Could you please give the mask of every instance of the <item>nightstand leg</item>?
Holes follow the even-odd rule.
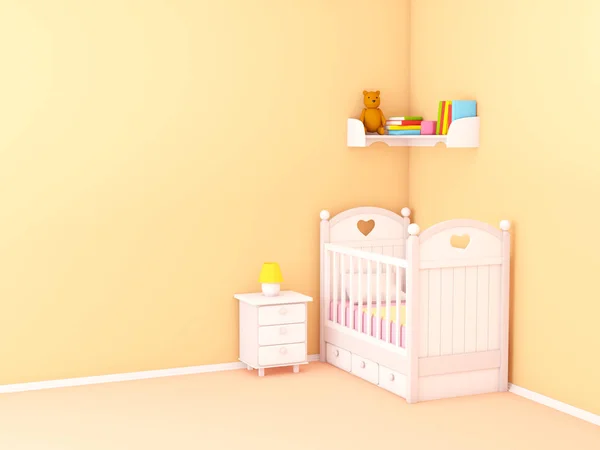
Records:
[[[254,369],[249,365],[247,365],[247,370],[250,371]]]
[[[294,365],[293,368],[293,373],[299,373],[300,371],[300,366],[298,365]]]
[[[258,375],[261,377],[265,376],[264,375],[264,368],[259,368],[258,371]]]

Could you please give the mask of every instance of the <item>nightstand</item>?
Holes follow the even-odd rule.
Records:
[[[239,314],[240,360],[247,365],[248,370],[257,369],[259,376],[264,376],[265,368],[288,366],[293,366],[293,372],[298,374],[300,365],[307,364],[307,303],[312,301],[311,297],[292,291],[281,291],[277,297],[267,297],[260,293],[237,294],[233,296],[239,301]]]

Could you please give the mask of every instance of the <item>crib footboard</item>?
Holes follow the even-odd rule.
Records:
[[[508,390],[508,328],[509,306],[510,223],[502,220],[500,231],[482,222],[467,220],[451,220],[434,226],[420,234],[416,224],[409,227],[410,236],[407,245],[407,294],[414,299],[414,308],[409,308],[409,314],[414,327],[408,330],[409,383],[410,387],[409,402]]]

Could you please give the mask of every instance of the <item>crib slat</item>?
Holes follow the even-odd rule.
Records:
[[[437,268],[429,271],[428,323],[428,357],[440,356],[441,348],[441,296],[442,292],[441,279],[441,269]]]
[[[419,329],[419,341],[420,345],[419,350],[419,357],[428,357],[429,341],[429,289],[430,269],[420,271],[419,301],[418,305],[420,318]],[[412,302],[412,297],[407,300]]]
[[[476,325],[477,317],[477,275],[478,267],[467,267],[465,285],[466,289],[465,304],[465,318],[464,322],[465,326],[464,341],[465,341],[464,348],[465,353],[475,352],[477,348],[477,329]]]
[[[348,300],[349,300],[348,307],[348,324],[351,330],[354,328],[354,299],[355,301],[354,292],[354,257],[350,255],[350,275],[349,279]]]
[[[332,251],[333,263],[333,305],[332,318],[335,324],[337,323],[338,313],[337,309],[338,305],[338,287],[339,289],[338,282],[338,254]]]
[[[453,297],[454,301],[453,306],[453,353],[456,354],[465,352],[465,310],[466,288],[466,268],[454,268],[454,278],[453,282],[454,288]]]
[[[368,260],[367,267],[367,334],[372,337],[372,313],[371,309],[372,303],[372,294],[371,296],[372,289],[371,285],[372,269],[372,262]]]
[[[477,284],[476,315],[476,351],[484,351],[488,350],[489,334],[489,298],[490,288],[489,284],[490,266],[478,266]]]
[[[345,306],[346,294],[347,288],[346,290],[345,275],[345,255],[341,254],[340,256],[341,260],[340,264],[341,268],[341,276],[340,274],[341,281],[341,285],[340,300],[341,304],[340,308],[341,312],[341,320],[340,325],[345,327]]]
[[[454,286],[454,268],[441,268],[441,306],[440,329],[440,340],[441,338],[440,351],[440,355],[451,355],[453,352],[453,326]]]
[[[386,280],[386,313],[385,342],[391,342],[391,329],[390,310],[391,306],[390,301],[390,281],[391,275],[390,268],[389,264],[386,264],[385,278]]]
[[[396,276],[396,317],[395,321],[396,327],[396,346],[400,347],[401,345],[400,339],[401,333],[400,334],[401,326],[401,316],[400,312],[401,310],[400,287],[400,267],[396,266],[395,270]]]
[[[359,332],[362,333],[364,332],[363,316],[362,309],[363,302],[362,299],[362,259],[360,256],[358,259],[358,304],[357,315],[358,325],[357,327]]]
[[[381,291],[380,287],[381,267],[380,263],[376,261],[376,338],[381,339]]]
[[[488,349],[493,350],[500,349],[500,309],[501,301],[500,297],[501,289],[501,270],[502,266],[499,265],[490,267],[489,288],[489,326]]]

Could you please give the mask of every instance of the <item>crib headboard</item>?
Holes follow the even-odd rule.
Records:
[[[325,302],[325,282],[326,278],[324,245],[330,243],[362,250],[401,258],[405,258],[411,212],[409,208],[402,208],[400,215],[392,211],[377,207],[358,207],[341,212],[330,219],[330,214],[326,209],[320,212],[321,221],[320,226],[320,320],[321,324],[320,343],[320,361],[325,362],[325,319],[326,315]],[[405,289],[404,268],[401,272],[401,289]]]
[[[375,207],[358,207],[341,212],[330,219],[329,212],[325,210],[321,211],[321,234],[320,238],[321,246],[326,243],[333,243],[366,251],[404,258],[408,234],[407,229],[410,223],[409,217],[411,212],[409,208],[402,208],[401,215],[386,209]]]

